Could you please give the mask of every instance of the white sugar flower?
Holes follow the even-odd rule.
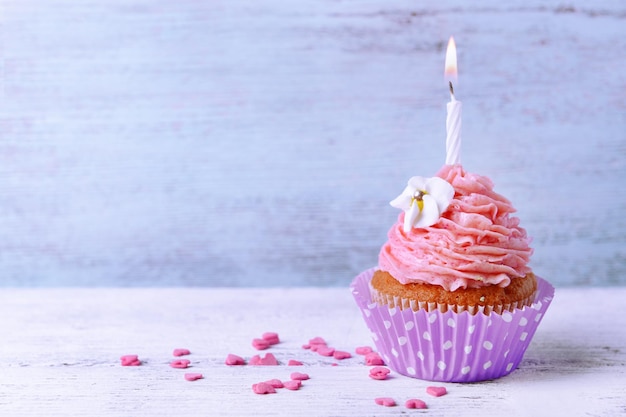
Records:
[[[437,177],[427,178],[416,176],[409,179],[408,184],[400,196],[391,201],[390,205],[405,211],[404,226],[404,232],[408,233],[412,227],[421,228],[430,226],[437,222],[441,214],[446,210],[454,196],[454,189],[451,184],[441,178]]]

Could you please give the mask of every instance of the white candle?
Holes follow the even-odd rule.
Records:
[[[447,104],[446,133],[447,131],[446,142],[446,165],[461,164],[461,159],[460,151],[461,149],[461,123],[462,103],[455,98],[452,80],[456,81],[458,72],[457,68],[456,49],[455,43],[453,37],[450,37],[446,54],[445,67],[445,77],[449,83],[451,99]]]

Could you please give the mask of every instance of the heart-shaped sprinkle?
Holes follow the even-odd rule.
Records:
[[[367,346],[362,346],[356,348],[355,352],[360,355],[366,355],[372,352],[373,351],[371,347]]]
[[[183,369],[188,367],[190,363],[190,361],[186,359],[178,359],[170,362],[170,366],[173,368],[176,368]]]
[[[264,350],[269,348],[270,347],[270,343],[267,340],[256,338],[254,340],[253,338],[252,345],[253,347],[258,350]]]
[[[348,352],[335,350],[333,354],[333,357],[338,360],[341,360],[350,358],[353,356]]]
[[[439,397],[444,395],[447,393],[447,389],[445,387],[441,386],[428,386],[426,389],[426,393],[430,395],[435,397]]]
[[[274,388],[282,388],[284,387],[284,383],[281,380],[277,379],[270,379],[272,380],[265,381],[265,383],[270,385]]]
[[[271,345],[274,345],[279,343],[280,341],[279,336],[277,333],[273,332],[267,332],[262,334],[262,339],[266,341]]]
[[[328,357],[333,356],[335,349],[331,347],[325,346],[321,346],[317,348],[317,353],[323,356],[327,356]]]
[[[301,381],[310,379],[309,375],[305,373],[295,372],[293,372],[290,376],[291,380],[297,380]]]
[[[375,366],[384,365],[384,362],[378,353],[374,352],[371,352],[365,356],[365,361],[366,365],[371,366]]]
[[[297,390],[301,387],[302,383],[300,380],[291,380],[283,382],[284,388],[288,389],[289,390]]]
[[[388,407],[391,407],[396,406],[396,401],[389,397],[378,397],[380,398],[375,398],[375,402],[376,404]]]
[[[267,366],[278,365],[278,362],[275,357],[272,353],[268,353],[265,357],[260,357],[259,355],[255,355],[250,358],[249,364],[252,365],[265,365]]]
[[[245,360],[241,357],[237,355],[233,354],[228,354],[224,364],[232,366],[239,365],[245,365]]]
[[[413,409],[426,409],[427,407],[426,403],[424,401],[417,399],[410,399],[405,402],[405,404],[406,408]]]
[[[385,380],[390,372],[391,371],[387,368],[379,366],[370,369],[369,374],[370,378],[377,380]]]
[[[138,355],[124,355],[120,357],[122,367],[123,366],[139,366],[143,363],[138,359]]]
[[[276,391],[274,387],[273,388],[270,384],[263,382],[259,382],[261,383],[254,384],[252,385],[252,389],[254,393],[263,395],[265,394],[269,394],[276,393]]]
[[[177,356],[176,357],[188,355],[191,353],[188,349],[181,348],[177,348],[173,350],[173,356]]]
[[[194,381],[199,379],[203,379],[203,375],[200,373],[186,373],[184,376],[184,378],[188,381]]]

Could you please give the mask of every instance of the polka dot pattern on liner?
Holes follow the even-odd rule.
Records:
[[[389,368],[403,375],[428,380],[450,382],[472,382],[497,378],[508,374],[517,368],[539,324],[553,297],[554,289],[548,282],[538,277],[538,289],[535,301],[532,306],[510,312],[472,315],[466,312],[461,313],[418,310],[391,308],[371,302],[369,283],[374,270],[370,269],[356,277],[350,287],[379,353]]]

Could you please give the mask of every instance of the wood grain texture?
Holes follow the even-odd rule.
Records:
[[[625,11],[623,2],[539,0],[470,4],[456,0],[441,2],[304,0],[300,1],[90,0],[0,0],[0,284],[11,286],[100,285],[120,286],[181,285],[204,286],[326,285],[345,286],[352,276],[376,263],[378,250],[398,212],[386,204],[400,192],[410,175],[432,176],[444,162],[446,84],[442,81],[445,41],[454,34],[459,50],[460,79],[456,95],[464,102],[463,161],[468,170],[492,177],[498,191],[512,200],[537,249],[532,262],[536,273],[559,285],[626,284],[626,195],[621,184],[626,175],[626,72],[620,71],[626,46]]]
[[[314,336],[324,337],[332,347],[353,352],[356,347],[373,343],[348,290],[327,288],[271,289],[176,289],[6,289],[0,292],[0,416],[62,416],[81,415],[100,416],[243,415],[370,416],[399,415],[410,411],[404,408],[405,399],[420,398],[427,402],[430,416],[602,416],[626,416],[626,319],[622,313],[625,288],[589,289],[559,289],[519,368],[509,376],[493,381],[471,384],[445,384],[450,394],[439,398],[427,397],[425,390],[430,383],[393,374],[391,380],[377,381],[368,378],[368,369],[358,355],[332,366],[334,361],[301,348]],[[275,395],[261,396],[252,393],[251,384],[273,378],[288,379],[292,371],[306,372],[312,377],[299,392],[282,390]],[[230,367],[223,364],[228,352],[246,357],[272,351],[282,365]],[[169,368],[173,348],[190,348],[191,372],[201,372],[206,378],[193,382],[183,380],[184,370]],[[283,342],[262,353],[251,348],[251,340],[266,331],[277,331]],[[145,362],[141,367],[121,367],[119,356],[135,353]],[[401,405],[392,409],[374,405],[374,397],[391,396]],[[301,368],[283,365],[292,358],[305,362]]]

